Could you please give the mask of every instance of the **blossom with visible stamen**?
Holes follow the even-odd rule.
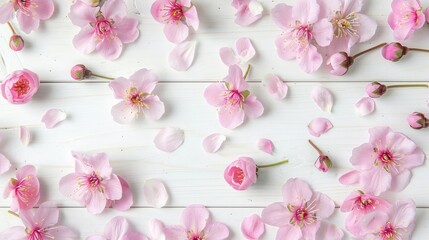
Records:
[[[40,82],[37,74],[27,69],[19,70],[13,72],[6,77],[2,82],[0,86],[2,96],[9,102],[13,104],[24,104],[30,101],[37,92],[39,88]]]
[[[425,22],[425,15],[422,8],[421,4],[419,0],[393,0],[391,4],[392,11],[388,17],[388,23],[390,27],[393,31],[393,35],[396,40],[406,40],[412,37],[415,31],[423,27]]]
[[[11,210],[14,211],[27,210],[32,208],[36,205],[40,198],[40,186],[39,181],[36,175],[36,170],[34,166],[30,165],[26,165],[17,170],[16,174],[16,178],[11,178],[4,192],[3,198],[12,197]]]

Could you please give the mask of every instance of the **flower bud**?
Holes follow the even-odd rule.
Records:
[[[411,114],[407,118],[409,126],[415,129],[420,129],[429,127],[429,121],[424,115],[424,114],[417,112],[415,112]]]
[[[373,82],[366,86],[366,91],[369,97],[374,98],[378,98],[385,94],[387,90],[387,86],[378,82]]]
[[[328,156],[324,155],[320,155],[314,164],[314,166],[318,169],[323,172],[327,172],[332,166],[332,163]]]
[[[23,38],[19,35],[12,35],[10,39],[9,44],[10,48],[14,51],[21,51],[24,47],[24,42]]]
[[[353,63],[353,58],[349,56],[346,52],[340,52],[332,55],[327,62],[327,64],[330,70],[330,73],[334,75],[341,76],[345,74]]]
[[[400,60],[402,57],[403,56],[407,54],[407,47],[404,46],[397,42],[393,42],[395,43],[390,43],[385,45],[382,49],[382,54],[385,59],[391,61],[395,62]]]
[[[86,68],[87,67],[81,64],[76,64],[78,65],[73,66],[70,73],[71,73],[71,77],[76,80],[81,80],[89,78],[92,74],[91,71]]]
[[[245,190],[255,183],[256,183],[257,179],[257,166],[252,158],[244,157],[240,157],[239,159],[233,162],[225,169],[224,174],[224,178],[227,183],[233,188],[237,190]]]

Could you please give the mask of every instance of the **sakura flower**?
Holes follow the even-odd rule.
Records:
[[[53,14],[54,10],[54,4],[52,0],[11,0],[1,6],[0,7],[0,23],[4,24],[8,22],[14,18],[15,12],[19,24],[22,31],[28,34],[32,31],[39,29],[40,20],[46,20],[50,18]]]
[[[75,200],[79,201],[81,205],[86,207],[89,212],[93,214],[98,214],[102,212],[107,205],[109,200],[120,200],[124,194],[118,176],[112,173],[112,169],[109,163],[108,157],[105,153],[101,153],[91,156],[80,153],[73,152],[73,156],[75,159],[75,172],[65,176],[60,180],[59,187],[60,192],[64,195]]]
[[[236,54],[232,48],[224,47],[220,49],[219,53],[222,61],[225,65],[229,66],[237,64],[238,65],[242,66],[244,65],[254,57],[256,53],[255,49],[250,39],[248,38],[241,38],[237,40],[236,45]]]
[[[217,222],[211,220],[209,211],[202,205],[190,205],[183,211],[181,217],[183,226],[177,225],[170,226],[166,226],[164,230],[166,240],[193,240],[204,239],[223,240],[228,239],[229,235],[229,231],[227,227],[223,223]]]
[[[311,188],[305,181],[295,178],[291,178],[283,185],[283,202],[277,202],[270,205],[263,210],[262,215],[262,219],[265,223],[279,228],[276,239],[279,240],[286,239],[290,240],[309,239],[314,239],[319,228],[322,220],[331,216],[334,211],[335,207],[334,201],[324,194],[318,192],[314,192]],[[334,239],[329,237],[327,239]]]
[[[14,71],[5,78],[0,85],[2,97],[12,104],[24,104],[30,101],[37,92],[39,88],[40,82],[37,74],[27,69],[22,70]]]
[[[278,36],[275,42],[277,48],[277,52],[280,58],[287,60],[296,58],[300,67],[306,72],[309,73],[316,71],[321,65],[323,61],[323,56],[319,53],[315,43],[322,47],[326,47],[331,43],[333,36],[333,29],[332,25],[327,18],[319,19],[320,7],[316,0],[297,0],[294,7],[284,4],[279,4],[274,7],[271,12],[275,23],[283,30],[282,35]]]
[[[392,11],[388,18],[388,23],[390,27],[393,31],[394,38],[397,40],[406,40],[412,37],[414,31],[420,29],[424,25],[425,21],[425,17],[419,0],[393,0],[391,4]]]
[[[165,111],[164,104],[157,95],[153,95],[152,93],[155,88],[158,81],[156,75],[151,70],[141,69],[136,72],[128,79],[121,77],[115,79],[108,85],[114,92],[115,98],[123,100],[112,108],[111,113],[115,121],[122,124],[126,124],[137,118],[139,115],[144,114],[148,119],[155,120],[161,118]]]
[[[257,182],[257,166],[255,162],[252,158],[244,157],[240,157],[240,158],[231,163],[224,171],[224,179],[230,186],[236,190],[245,190]]]
[[[388,127],[377,127],[369,130],[370,136],[369,142],[361,145],[353,150],[350,162],[358,169],[349,172],[340,177],[340,182],[347,185],[360,183],[364,191],[371,192],[377,195],[387,190],[394,191],[401,191],[407,186],[411,178],[411,170],[416,167],[422,165],[426,156],[421,149],[410,139],[402,133],[394,132]]]
[[[264,10],[262,5],[259,1],[255,0],[233,0],[232,5],[237,11],[235,15],[236,16],[235,23],[241,26],[247,26],[257,21],[263,16],[263,12]]]
[[[209,104],[220,109],[218,114],[221,125],[226,128],[233,129],[239,126],[244,122],[245,116],[252,118],[258,118],[263,114],[264,108],[260,101],[248,89],[248,85],[245,81],[245,79],[241,70],[236,64],[229,67],[229,74],[224,78],[223,82],[214,83],[207,87],[204,93],[204,97]]]
[[[0,239],[19,240],[41,240],[50,239],[73,240],[77,239],[78,237],[77,233],[72,230],[68,227],[60,225],[57,225],[59,218],[59,210],[53,202],[44,202],[38,208],[33,211],[32,209],[25,210],[21,210],[17,216],[21,219],[25,227],[21,226],[12,227],[0,233]]]
[[[153,4],[151,8],[151,13],[154,19],[159,22],[165,24],[164,29],[164,33],[166,37],[170,42],[177,43],[181,43],[188,37],[189,33],[189,27],[192,27],[195,31],[198,30],[199,24],[199,20],[196,7],[191,3],[191,0],[156,0]]]
[[[4,192],[3,197],[6,198],[10,196],[12,199],[11,210],[15,212],[23,210],[27,210],[33,208],[38,202],[40,198],[40,188],[39,181],[36,175],[36,170],[34,166],[30,165],[27,165],[20,168],[16,172],[16,178],[11,178]]]
[[[145,236],[137,232],[132,230],[131,227],[126,218],[119,216],[113,218],[106,224],[103,235],[94,235],[86,238],[86,240],[147,240],[149,239]]]
[[[137,27],[138,21],[135,19],[127,17],[127,8],[125,2],[122,0],[109,0],[104,3],[101,8],[89,6],[81,1],[77,1],[70,9],[69,17],[73,24],[81,27],[81,31],[73,38],[73,44],[76,49],[86,54],[96,51],[100,53],[104,57],[109,60],[113,60],[118,58],[122,52],[124,44],[133,42],[139,37],[139,31]]]

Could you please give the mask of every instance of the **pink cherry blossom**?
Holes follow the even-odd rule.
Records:
[[[152,120],[157,120],[161,118],[165,111],[164,104],[157,95],[152,94],[157,84],[158,80],[157,76],[150,70],[142,69],[136,72],[128,79],[121,77],[114,79],[109,85],[114,92],[115,98],[123,100],[112,108],[111,113],[115,121],[122,124],[126,124],[137,118],[139,115],[143,114],[148,118]]]
[[[425,17],[419,0],[393,0],[391,4],[392,11],[388,18],[388,23],[393,31],[394,38],[397,40],[405,40],[411,38],[414,33],[414,31],[420,29],[424,25],[425,21]]]
[[[222,223],[213,221],[211,220],[209,211],[205,207],[201,205],[190,205],[183,211],[181,217],[183,226],[177,225],[170,226],[166,226],[164,230],[166,240],[193,240],[204,239],[223,240],[228,239],[229,235],[229,231],[226,225]]]
[[[32,31],[39,29],[40,20],[46,20],[50,18],[53,14],[54,10],[54,4],[52,0],[11,0],[1,6],[0,7],[0,23],[4,24],[13,19],[16,12],[16,16],[19,24],[22,31],[28,34]]]
[[[240,157],[239,159],[233,162],[225,169],[224,174],[224,178],[227,183],[233,188],[237,190],[245,190],[257,182],[257,166],[252,158],[246,157]]]
[[[239,126],[244,122],[245,116],[252,118],[258,118],[263,114],[264,108],[260,101],[248,89],[248,85],[243,76],[241,69],[236,65],[229,66],[229,72],[228,76],[224,78],[223,82],[214,83],[207,87],[204,93],[204,97],[209,104],[220,109],[218,114],[221,125],[226,128],[233,129]]]
[[[345,174],[340,178],[340,182],[347,185],[359,183],[365,192],[371,192],[377,195],[388,190],[393,191],[402,191],[408,184],[411,178],[411,170],[414,168],[423,164],[425,159],[425,155],[421,149],[410,139],[402,133],[394,132],[388,127],[377,127],[369,130],[370,136],[369,142],[361,145],[353,150],[350,161],[357,169]]]
[[[219,52],[220,56],[221,59],[224,64],[228,66],[231,66],[236,64],[242,66],[244,65],[254,57],[256,53],[256,51],[250,39],[248,38],[241,38],[236,41],[236,54],[232,48],[226,47],[221,48]]]
[[[104,232],[102,235],[94,235],[86,238],[86,240],[149,240],[147,237],[133,230],[125,217],[118,216],[113,218],[107,223],[105,227]]]
[[[275,6],[271,11],[274,21],[284,32],[278,37],[275,42],[277,48],[277,52],[280,58],[284,60],[288,60],[296,58],[300,67],[306,72],[309,73],[316,71],[321,65],[323,61],[323,56],[319,53],[315,43],[322,47],[328,46],[331,42],[333,37],[333,27],[327,18],[320,19],[320,7],[316,0],[297,0],[295,5],[293,7],[282,3]]]
[[[5,189],[3,197],[6,198],[10,196],[12,199],[11,210],[15,212],[23,210],[27,210],[33,208],[38,202],[40,198],[40,186],[39,181],[36,175],[36,170],[34,166],[30,165],[27,165],[20,168],[16,171],[16,178],[11,178],[8,184]]]
[[[0,233],[0,239],[19,240],[45,240],[43,239],[74,240],[78,238],[78,234],[68,227],[60,225],[57,225],[59,218],[60,213],[54,202],[44,202],[36,209],[20,210],[19,215],[24,225],[25,226],[20,226],[12,227]]]
[[[279,228],[276,239],[281,240],[286,239],[290,240],[309,239],[314,239],[320,226],[322,220],[332,215],[334,211],[335,207],[334,201],[324,194],[318,192],[314,192],[311,188],[305,181],[295,178],[290,178],[283,186],[283,202],[277,202],[270,205],[263,210],[262,215],[262,219],[265,223]]]
[[[110,0],[105,2],[101,8],[90,6],[79,0],[71,6],[69,17],[73,24],[81,27],[81,31],[73,38],[73,45],[77,49],[85,54],[88,54],[94,51],[98,52],[104,57],[109,60],[113,60],[118,58],[122,52],[124,44],[133,42],[139,37],[139,31],[137,27],[138,21],[135,19],[127,17],[127,6],[123,0]]]
[[[27,69],[15,71],[5,77],[0,86],[2,95],[7,101],[13,104],[24,104],[30,101],[39,88],[40,82],[37,74]]]
[[[165,24],[164,29],[164,33],[167,39],[171,42],[176,43],[180,43],[187,39],[189,32],[189,27],[192,27],[195,31],[198,30],[199,24],[199,20],[196,7],[191,3],[191,0],[156,0],[153,4],[151,8],[151,13],[154,19],[159,22]]]
[[[60,192],[64,195],[75,200],[79,201],[81,205],[86,207],[89,212],[93,214],[100,214],[108,205],[108,200],[119,200],[123,197],[123,192],[120,181],[117,175],[113,174],[108,157],[105,153],[101,153],[90,156],[81,153],[73,152],[73,156],[75,159],[75,172],[62,177],[59,184]]]
[[[236,16],[235,23],[241,26],[247,26],[257,21],[263,16],[263,12],[264,10],[262,5],[259,1],[255,0],[233,0],[232,5],[237,11],[235,15]]]

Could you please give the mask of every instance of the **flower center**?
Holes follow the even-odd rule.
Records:
[[[375,161],[375,165],[378,166],[383,167],[386,171],[390,173],[391,172],[391,168],[396,169],[397,166],[399,166],[399,164],[395,159],[395,157],[389,149],[381,150],[380,150],[376,148],[373,150],[377,153],[378,153],[377,159]]]
[[[165,22],[168,23],[172,22],[177,23],[175,22],[181,21],[184,16],[184,10],[182,5],[174,0],[175,1],[171,0],[167,2],[161,10],[163,13],[162,17],[163,17]]]
[[[31,0],[18,0],[17,3],[18,5],[22,7],[27,8],[31,6]]]
[[[307,226],[305,225],[310,225],[316,222],[317,220],[316,214],[317,210],[313,208],[316,207],[312,204],[308,205],[306,202],[305,204],[301,206],[297,206],[290,204],[287,205],[288,210],[292,213],[292,216],[290,220],[289,219],[290,224],[294,225],[298,225],[300,228]]]
[[[242,169],[236,167],[232,167],[231,169],[233,172],[233,180],[235,183],[242,184],[242,183],[244,179],[245,175]]]
[[[189,231],[187,235],[188,235],[188,240],[204,240],[206,239],[202,236],[199,236],[201,235],[193,232],[194,231]]]
[[[382,240],[397,240],[401,239],[397,234],[397,233],[396,229],[392,226],[390,222],[387,222],[385,226],[381,230],[379,233],[379,237],[380,236]]]
[[[100,185],[101,181],[101,179],[97,176],[95,172],[93,172],[92,175],[88,176],[87,180],[88,184],[91,188],[96,188]]]
[[[356,28],[360,25],[358,21],[359,17],[356,13],[353,12],[348,15],[344,17],[342,12],[338,11],[337,13],[336,11],[336,16],[332,21],[334,28],[334,36],[338,38],[349,37],[354,36],[352,35],[357,35],[357,31],[358,32]]]
[[[139,92],[136,87],[131,87],[127,92],[127,98],[132,106],[136,107],[139,113],[143,111],[145,109],[149,109],[149,107],[144,101],[145,97],[149,95],[149,94],[143,92]]]
[[[46,238],[44,237],[48,237],[43,233],[45,233],[44,229],[38,228],[40,227],[35,227],[34,229],[26,228],[25,230],[28,236],[27,240],[41,240]]]
[[[13,84],[12,89],[14,92],[18,93],[19,98],[20,97],[28,93],[30,89],[30,87],[29,80],[23,77],[20,77],[20,78],[17,82]]]
[[[364,210],[371,208],[373,208],[373,206],[376,202],[371,198],[363,196],[359,196],[355,201],[355,207],[356,205],[359,209]]]
[[[109,37],[113,35],[113,31],[114,27],[113,28],[114,21],[111,19],[106,19],[99,11],[96,18],[97,20],[94,27],[95,27],[96,34],[101,38]]]
[[[232,89],[234,90],[229,90],[225,92],[225,100],[227,105],[232,106],[240,106],[242,109],[245,98],[238,90]]]

